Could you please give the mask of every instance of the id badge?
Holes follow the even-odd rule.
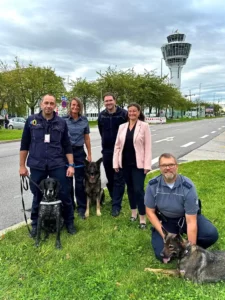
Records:
[[[44,141],[46,143],[50,143],[50,134],[45,134]]]

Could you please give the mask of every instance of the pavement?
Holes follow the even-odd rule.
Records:
[[[179,158],[179,163],[195,161],[202,160],[225,160],[225,132],[223,132],[223,133],[214,138],[213,139],[202,146],[196,149],[184,156]],[[6,232],[14,230],[20,227],[25,225],[25,221],[7,228],[0,231],[0,239],[1,241],[1,236],[3,236]],[[30,219],[29,222],[30,224]]]

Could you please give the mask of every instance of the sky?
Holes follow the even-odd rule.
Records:
[[[182,71],[181,91],[184,95],[192,94],[192,101],[198,97],[202,100],[225,103],[225,23],[224,19],[225,11],[225,0],[190,0],[186,1],[174,0],[89,0],[0,0],[0,60],[11,65],[16,55],[25,65],[31,61],[36,65],[53,67],[58,75],[65,77],[67,81],[81,77],[90,80],[95,80],[98,76],[95,71],[104,71],[110,66],[125,70],[132,67],[137,73],[143,73],[145,69],[155,71],[160,77],[162,61],[163,76],[169,74],[169,70],[162,59],[161,46],[167,42],[167,36],[176,30],[186,35],[186,42],[192,44],[190,55]]]

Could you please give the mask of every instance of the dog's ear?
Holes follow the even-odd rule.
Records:
[[[88,166],[90,162],[86,159],[84,161],[84,166],[87,167],[88,167]]]
[[[57,196],[60,190],[61,186],[60,182],[56,179],[55,180],[55,185],[56,189],[55,190]]]
[[[44,179],[40,182],[39,187],[42,193],[44,193],[45,185],[45,179]]]
[[[168,232],[162,225],[161,229],[162,228],[163,233],[165,236],[165,238],[168,234]]]
[[[102,157],[96,161],[96,163],[99,167],[100,165],[101,164],[103,160]]]

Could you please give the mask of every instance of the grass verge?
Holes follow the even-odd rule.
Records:
[[[21,139],[23,130],[14,129],[12,130],[2,128],[1,130],[0,128],[0,141],[5,141],[12,140]]]
[[[75,224],[78,230],[76,236],[69,236],[65,231],[61,232],[63,249],[59,251],[54,249],[55,235],[51,235],[49,240],[41,243],[39,248],[34,248],[34,241],[28,237],[27,227],[6,234],[0,241],[0,299],[11,300],[59,299],[98,300],[114,300],[139,299],[143,300],[156,299],[176,300],[185,299],[225,299],[225,287],[224,283],[197,285],[179,278],[173,278],[144,272],[144,267],[161,268],[174,268],[176,263],[163,265],[155,259],[150,243],[149,228],[145,231],[138,230],[138,223],[129,221],[130,214],[126,194],[123,201],[123,213],[117,218],[110,217],[111,205],[107,200],[102,209],[102,217],[96,217],[93,206],[90,218],[86,220],[75,219]],[[224,186],[225,162],[221,161],[200,161],[180,165],[179,172],[191,178],[195,182],[203,207],[203,214],[211,220],[218,228],[220,235],[219,241],[211,248],[216,249],[225,249],[224,218],[225,204],[224,197]],[[158,173],[154,172],[147,177],[146,182],[151,178]]]

